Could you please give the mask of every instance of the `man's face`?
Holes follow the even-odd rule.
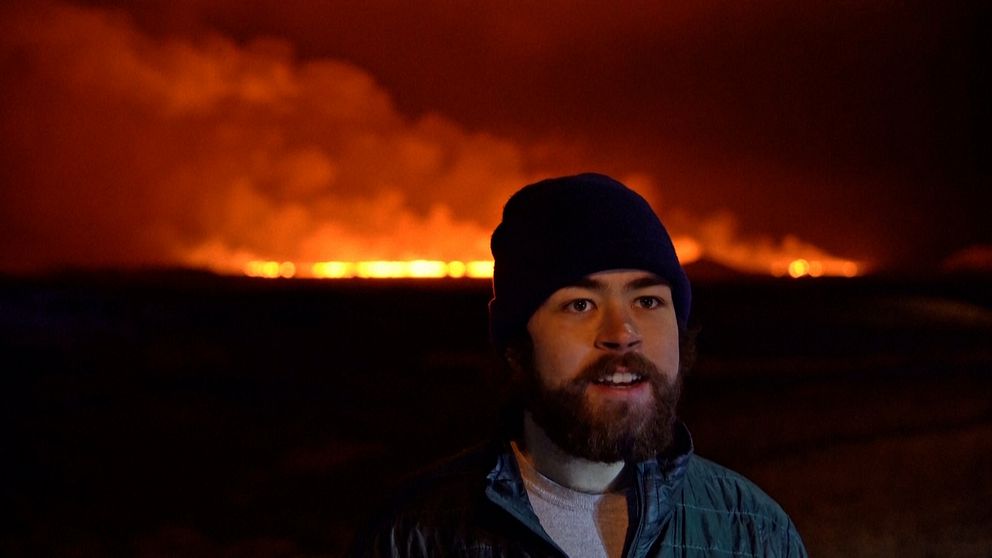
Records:
[[[557,290],[535,311],[527,326],[533,345],[532,365],[533,385],[528,407],[534,419],[557,445],[569,453],[595,461],[642,460],[665,449],[670,441],[679,384],[679,334],[670,287],[654,274],[635,270],[614,270],[591,274],[577,284]]]

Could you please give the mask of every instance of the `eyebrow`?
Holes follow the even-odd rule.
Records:
[[[633,280],[624,285],[624,291],[627,292],[658,285],[669,285],[669,282],[663,278],[653,274],[649,274]],[[606,283],[591,277],[585,277],[567,286],[601,291],[606,289]]]

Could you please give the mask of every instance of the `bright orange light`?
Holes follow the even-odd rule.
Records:
[[[295,278],[338,279],[361,278],[383,279],[406,278],[461,278],[488,279],[493,277],[494,262],[490,260],[458,261],[424,260],[410,260],[330,261],[307,263],[267,260],[251,260],[243,266],[242,271],[246,276],[264,278]],[[832,276],[855,277],[862,271],[858,263],[846,260],[808,260],[803,257],[790,260],[781,260],[773,262],[768,269],[775,277],[787,275],[794,278]],[[683,261],[685,265],[694,260]]]
[[[464,262],[458,261],[453,261],[448,263],[448,276],[455,278],[460,278],[465,276],[466,272],[466,266]]]
[[[352,262],[346,261],[329,261],[306,264],[272,261],[254,260],[247,263],[243,268],[244,274],[252,277],[271,278],[309,277],[320,279],[372,278],[377,279],[406,278],[491,278],[493,273],[493,261],[460,261],[420,260],[400,261],[378,260]]]
[[[448,276],[448,263],[441,261],[415,260],[409,263],[409,267],[408,271],[410,277],[419,278],[440,278]]]
[[[809,262],[804,259],[796,259],[789,264],[788,271],[789,275],[794,278],[798,278],[808,274],[810,267]]]
[[[243,269],[245,274],[252,277],[273,278],[291,278],[296,276],[296,266],[293,262],[263,261],[254,260],[248,262]]]
[[[809,266],[807,272],[809,276],[814,277],[821,277],[824,272],[824,267],[822,262],[818,261],[810,261]]]
[[[333,278],[337,279],[344,278],[353,278],[356,274],[354,262],[328,261],[314,263],[311,267],[311,272],[314,278]]]
[[[855,277],[862,271],[857,263],[852,261],[835,259],[809,260],[802,258],[798,258],[788,261],[776,261],[769,267],[772,274],[779,277],[787,275],[793,278],[810,277],[816,278],[829,276],[840,277]]]
[[[492,261],[468,261],[466,271],[468,276],[474,278],[493,278],[494,262]]]
[[[673,238],[674,247],[682,264],[687,266],[705,259],[745,272],[765,272],[777,277],[805,278],[834,277],[854,277],[864,273],[870,267],[867,263],[834,257],[815,247],[788,236],[779,244],[757,242],[752,245],[740,243],[723,243],[702,237],[682,235]],[[240,268],[247,276],[264,278],[367,279],[422,278],[461,278],[488,279],[493,277],[494,264],[493,260],[452,260],[430,259],[384,260],[350,261],[304,261],[250,260]],[[217,250],[209,246],[198,259],[205,260],[236,262],[243,261],[244,255],[220,252],[221,258],[216,257]],[[230,264],[223,266],[217,262],[216,269],[238,269]]]
[[[697,261],[702,257],[703,251],[702,246],[693,238],[685,236],[673,238],[674,248],[681,264],[684,265]]]

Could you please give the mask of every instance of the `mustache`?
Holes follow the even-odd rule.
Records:
[[[630,352],[619,355],[604,355],[583,369],[571,382],[576,383],[592,383],[607,374],[611,374],[618,367],[622,366],[632,373],[643,375],[647,379],[660,377],[661,373],[657,366],[646,357],[637,352]]]

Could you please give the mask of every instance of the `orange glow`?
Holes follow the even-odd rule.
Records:
[[[303,277],[321,279],[340,279],[361,278],[384,279],[407,278],[475,278],[482,279],[491,278],[493,273],[493,262],[484,260],[468,261],[412,260],[408,261],[384,260],[354,261],[329,261],[312,263],[308,265],[289,262],[254,260],[244,266],[244,274],[252,277],[267,278],[280,278]]]
[[[678,257],[681,264],[684,265],[697,261],[702,257],[703,252],[702,245],[692,237],[684,236],[673,238],[673,243]]]
[[[788,271],[789,275],[794,278],[798,278],[808,274],[810,266],[808,261],[804,259],[798,259],[793,261],[789,264]]]
[[[246,42],[219,34],[204,41],[148,32],[118,12],[57,1],[7,14],[1,48],[10,60],[28,60],[7,78],[11,109],[0,115],[11,148],[6,161],[11,184],[31,184],[3,207],[18,240],[7,242],[0,268],[87,265],[178,265],[267,278],[491,277],[489,238],[508,197],[525,183],[599,163],[586,157],[597,144],[526,133],[503,136],[476,120],[469,127],[438,110],[407,112],[418,103],[399,102],[375,72],[350,59],[298,54],[290,36]],[[698,165],[672,152],[663,159],[643,161],[663,176],[633,169],[617,178],[657,202],[682,264],[715,263],[714,270],[786,277],[856,276],[871,269],[872,262],[853,261],[794,235],[766,236],[757,220],[739,231],[734,198],[724,199],[729,207],[705,215],[692,207],[715,207],[693,196],[697,181],[716,179],[716,185],[701,190],[718,191],[723,173],[733,169],[731,183],[740,185],[740,169],[756,181],[786,184],[809,177],[758,156],[743,169],[736,162],[701,173],[685,171]],[[988,250],[977,246],[952,265],[986,265]],[[675,188],[680,205],[663,204],[666,183]],[[803,235],[808,220],[827,219],[814,213],[793,225]],[[36,134],[39,121],[53,133]],[[789,222],[775,219],[774,234]]]
[[[424,260],[413,260],[324,261],[307,264],[285,261],[253,260],[244,265],[243,272],[246,276],[272,279],[281,278],[350,279],[354,278],[375,279],[404,279],[459,278],[490,279],[493,275],[493,262],[489,260],[460,261]],[[793,278],[830,276],[837,277],[857,277],[861,271],[858,263],[852,261],[835,259],[811,260],[797,258],[790,260],[777,260],[768,267],[772,275],[779,277],[788,276]],[[699,249],[696,259],[679,255],[682,263],[686,265],[698,260],[701,252],[697,245],[694,249]]]
[[[466,265],[462,262],[458,261],[454,261],[448,263],[448,275],[453,278],[460,278],[465,276],[467,270]]]
[[[250,261],[243,267],[244,274],[252,277],[273,278],[291,278],[296,276],[296,266],[293,262],[265,261]]]
[[[352,262],[329,261],[327,262],[319,262],[312,264],[311,271],[313,277],[320,278],[350,278],[355,276],[355,264]]]
[[[209,268],[222,273],[239,272],[258,278],[370,279],[445,278],[492,278],[493,262],[480,256],[487,253],[490,227],[468,221],[460,223],[440,212],[440,217],[419,221],[403,216],[399,230],[387,230],[393,213],[378,215],[372,210],[360,212],[387,229],[384,233],[361,234],[348,227],[357,226],[343,221],[317,225],[318,233],[303,238],[287,237],[266,250],[282,257],[263,257],[247,248],[232,249],[221,239],[198,246],[184,258],[189,265]],[[682,264],[688,266],[691,277],[693,264],[709,261],[736,272],[792,278],[854,277],[864,273],[869,267],[868,263],[837,257],[792,235],[776,239],[738,234],[728,219],[719,217],[694,221],[673,237],[673,243]],[[280,227],[294,228],[299,216],[290,212]],[[403,257],[417,252],[434,256],[417,258]],[[698,234],[688,234],[684,230],[693,226],[699,229]],[[335,257],[324,260],[323,255]]]
[[[860,272],[859,265],[855,262],[847,260],[835,259],[809,260],[804,258],[797,258],[790,261],[777,261],[772,264],[771,269],[772,275],[780,277],[787,275],[793,278],[811,277],[815,278],[827,276],[840,277],[856,277]]]

